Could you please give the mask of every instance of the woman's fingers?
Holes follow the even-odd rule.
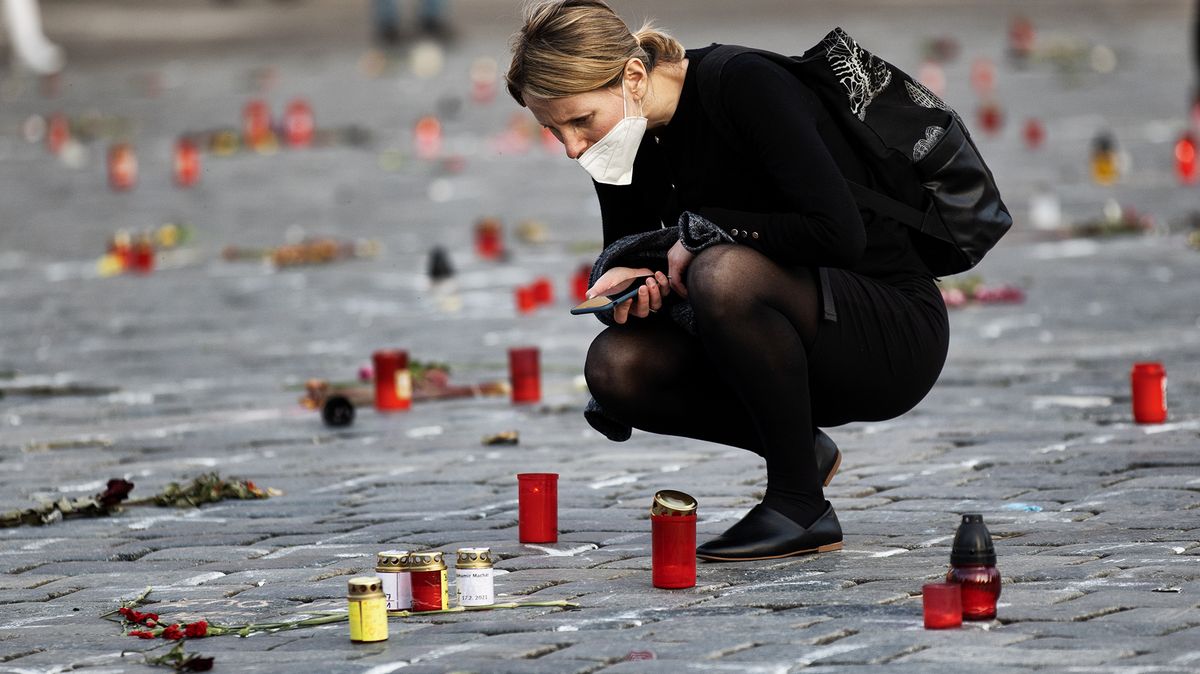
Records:
[[[669,295],[670,291],[670,277],[666,274],[660,271],[655,273],[656,286],[659,290],[661,298]]]
[[[645,286],[648,290],[648,311],[659,311],[662,307],[662,294],[667,291],[664,286],[661,290],[659,283],[653,279],[648,279]]]

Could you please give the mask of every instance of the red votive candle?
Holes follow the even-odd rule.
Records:
[[[520,286],[515,289],[514,294],[517,311],[522,314],[527,314],[532,312],[536,309],[538,304],[535,289],[531,286]]]
[[[590,276],[592,268],[592,264],[585,264],[578,267],[572,278],[572,293],[576,302],[582,302],[587,299],[586,295],[587,291],[590,286]]]
[[[126,143],[118,143],[110,147],[107,158],[108,175],[110,188],[115,191],[127,191],[132,189],[136,186],[138,179],[138,162],[132,146]]]
[[[941,582],[924,585],[922,589],[924,620],[925,629],[942,629],[959,627],[962,625],[963,613],[961,586],[956,583]]]
[[[503,251],[502,234],[502,226],[499,220],[492,218],[483,218],[476,223],[475,230],[475,247],[478,256],[485,259],[496,259],[502,256]]]
[[[411,574],[412,608],[413,612],[445,610],[449,607],[447,577],[447,568],[441,551],[409,553],[401,559],[401,566]]]
[[[1133,415],[1135,422],[1143,424],[1163,423],[1167,418],[1166,386],[1167,382],[1165,370],[1161,363],[1155,362],[1134,363],[1131,373]]]
[[[190,138],[180,138],[176,143],[174,155],[174,182],[181,187],[190,187],[196,184],[200,176],[200,158],[199,151],[195,143]]]
[[[375,408],[381,411],[397,411],[410,409],[412,402],[412,382],[408,364],[408,354],[405,350],[377,350],[373,355],[373,364],[375,384]]]
[[[553,286],[550,279],[544,276],[536,278],[531,287],[535,301],[538,305],[549,304],[553,301]]]
[[[558,475],[554,473],[523,473],[517,475],[519,488],[519,539],[521,543],[553,543],[558,541],[557,524],[557,485]]]
[[[682,492],[664,489],[655,495],[651,508],[652,538],[652,582],[655,587],[669,589],[690,588],[696,585],[696,536],[697,504],[694,498]]]
[[[964,620],[990,620],[995,618],[997,601],[1001,591],[1001,581],[999,573],[995,566],[983,565],[953,565],[947,575],[947,580],[961,586],[961,615]]]
[[[513,403],[532,403],[540,401],[540,380],[539,349],[535,347],[519,347],[508,350],[511,391],[511,399]]]

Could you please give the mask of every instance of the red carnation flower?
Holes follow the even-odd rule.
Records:
[[[127,498],[129,493],[134,487],[134,483],[121,479],[110,479],[107,484],[107,489],[96,497],[100,505],[104,507],[111,507],[116,505]]]
[[[164,639],[177,640],[184,638],[184,633],[179,624],[172,624],[164,629],[162,636]]]
[[[198,638],[207,636],[208,626],[207,622],[203,620],[184,625],[184,632],[186,637],[193,638]]]
[[[135,636],[142,639],[154,639],[155,636],[152,632],[143,630],[133,630],[128,633],[129,636]]]

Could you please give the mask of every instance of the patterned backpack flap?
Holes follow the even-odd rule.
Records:
[[[839,27],[799,58],[729,45],[716,48],[701,62],[699,78],[705,108],[719,128],[728,129],[717,94],[721,70],[730,57],[749,52],[761,54],[787,67],[814,91],[868,166],[882,192],[848,182],[858,206],[892,218],[920,232],[913,241],[930,270],[936,277],[962,272],[974,267],[1011,226],[1012,218],[1003,203],[993,177],[958,115],[932,92],[900,70],[862,48]]]

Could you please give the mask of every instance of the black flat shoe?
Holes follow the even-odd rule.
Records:
[[[823,486],[828,486],[839,469],[842,458],[840,450],[831,438],[822,431],[818,430],[816,434],[814,443],[818,474],[824,476]]]
[[[780,513],[761,503],[757,505],[738,522],[721,535],[697,548],[697,557],[712,561],[743,561],[772,559],[812,553],[840,550],[844,545],[840,525],[831,504],[826,500],[826,511],[807,529]]]

